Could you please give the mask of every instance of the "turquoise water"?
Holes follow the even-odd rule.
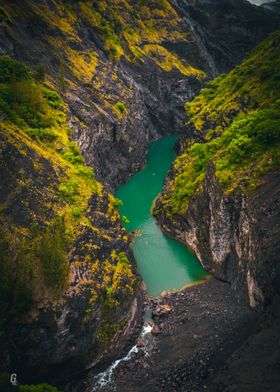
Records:
[[[153,201],[163,187],[165,177],[175,157],[173,148],[178,136],[169,136],[154,142],[150,143],[146,166],[141,171],[137,173],[124,185],[117,190],[116,195],[124,203],[119,208],[120,214],[130,220],[125,225],[128,231],[134,231],[138,229],[141,231],[141,235],[136,237],[133,242],[132,247],[139,270],[147,287],[149,295],[157,295],[166,290],[178,289],[201,279],[207,275],[194,255],[181,243],[170,238],[161,232],[154,217],[150,214]]]

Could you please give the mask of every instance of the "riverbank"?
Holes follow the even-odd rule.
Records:
[[[194,392],[208,390],[208,385],[212,385],[211,379],[222,367],[224,363],[231,355],[248,337],[254,329],[259,316],[257,312],[238,302],[232,293],[230,286],[214,279],[201,284],[187,288],[181,291],[156,298],[150,298],[149,303],[152,309],[155,326],[153,330],[154,338],[154,345],[151,355],[146,357],[141,350],[131,361],[120,364],[115,370],[112,379],[113,383],[99,390],[105,392],[113,390],[121,392],[164,391],[189,391]],[[84,389],[88,392],[92,390],[92,374],[84,385]]]

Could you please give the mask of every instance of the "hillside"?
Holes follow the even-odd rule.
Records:
[[[125,0],[113,1],[79,1],[45,0],[35,1],[29,0],[9,2],[1,0],[0,4],[1,10],[1,53],[17,58],[42,74],[60,91],[69,106],[71,124],[74,131],[72,135],[80,147],[87,164],[94,166],[97,178],[113,186],[120,185],[128,175],[143,165],[148,142],[157,137],[175,132],[184,132],[184,102],[191,100],[201,87],[205,78],[212,78],[222,71],[228,70],[242,59],[247,51],[252,48],[279,25],[279,20],[271,13],[253,6],[244,0],[239,0],[234,6],[230,0],[223,0],[222,4],[213,0],[209,2],[199,1],[196,6],[190,1],[186,0],[180,5],[175,1],[160,0],[148,1]]]
[[[38,380],[53,365],[66,360],[77,369],[82,366],[81,355],[86,356],[94,349],[97,357],[111,339],[126,323],[130,317],[130,308],[134,299],[138,281],[128,245],[128,238],[123,228],[116,208],[118,202],[95,178],[92,168],[87,167],[77,145],[70,140],[71,130],[67,121],[67,105],[60,96],[23,65],[7,56],[2,56],[0,60],[1,162],[1,217],[1,266],[0,289],[1,313],[1,365],[5,370],[5,364],[16,368],[28,378],[28,370],[36,364]],[[9,341],[17,346],[17,353],[13,354]],[[40,329],[40,349],[36,346]],[[3,360],[9,351],[8,361]],[[96,321],[98,315],[102,315],[100,321]],[[64,337],[58,337],[64,329]],[[77,357],[81,363],[77,367]],[[77,324],[73,328],[73,319]],[[56,345],[57,338],[61,344]]]
[[[277,229],[277,216],[269,211],[277,205],[279,151],[278,147],[279,103],[279,32],[263,42],[243,63],[228,74],[223,74],[241,62],[246,53],[280,25],[280,19],[269,10],[253,6],[246,1],[138,0],[17,0],[11,1],[0,0],[0,326],[0,372],[17,373],[22,383],[50,382],[56,385],[63,385],[90,368],[101,369],[114,360],[133,342],[142,322],[143,290],[130,246],[133,236],[125,231],[117,208],[120,202],[111,193],[145,164],[148,143],[163,136],[179,133],[187,142],[176,162],[156,211],[162,224],[192,227],[187,218],[195,199],[204,192],[207,179],[215,188],[216,204],[232,196],[236,217],[247,202],[253,204],[255,194],[266,222],[265,231],[271,223],[273,240],[269,242],[266,258],[273,266]],[[202,194],[201,208],[194,220],[208,223],[201,228],[202,238],[190,240],[184,229],[177,237],[192,246],[206,269],[240,287],[248,279],[250,301],[255,305],[270,297],[271,288],[267,270],[256,269],[253,257],[252,266],[239,274],[234,253],[233,268],[225,272],[213,266],[212,243],[199,244],[209,235],[209,212]],[[216,233],[223,232],[224,222],[211,225]],[[266,233],[257,231],[254,245]],[[265,251],[256,247],[258,261]],[[253,213],[249,225],[260,218]],[[213,248],[223,248],[215,238]],[[271,274],[273,282],[278,273],[276,269]],[[185,104],[189,123],[186,127]],[[247,243],[239,245],[247,251]],[[269,190],[270,199],[264,195]]]
[[[203,265],[223,279],[229,280],[239,290],[247,286],[251,304],[255,305],[271,297],[273,289],[279,276],[276,259],[278,246],[276,241],[278,230],[277,217],[280,153],[280,119],[279,115],[280,91],[279,63],[280,55],[280,34],[278,30],[256,48],[243,62],[228,74],[224,74],[215,79],[191,102],[186,105],[188,124],[196,138],[185,143],[174,164],[165,188],[158,201],[154,213],[172,230],[181,230],[180,236],[195,250]],[[264,270],[269,262],[270,274]]]

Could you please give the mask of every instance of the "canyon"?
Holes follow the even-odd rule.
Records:
[[[97,373],[129,350],[141,330],[143,301],[155,310],[156,305],[168,302],[173,309],[161,328],[161,320],[154,320],[161,330],[155,344],[172,357],[169,325],[179,346],[191,336],[205,334],[208,326],[213,336],[221,321],[221,346],[228,347],[216,363],[215,342],[197,347],[197,373],[189,364],[193,377],[183,371],[185,361],[174,373],[178,379],[173,380],[171,366],[166,380],[162,375],[170,365],[156,350],[150,360],[160,364],[150,373],[149,364],[139,361],[129,365],[136,374],[155,375],[156,383],[131,383],[125,374],[117,375],[116,385],[122,390],[140,390],[149,386],[155,390],[201,391],[200,379],[207,379],[206,386],[214,390],[245,390],[244,385],[231,389],[231,377],[240,377],[235,365],[252,359],[254,348],[267,339],[269,348],[272,341],[261,324],[277,331],[278,320],[279,246],[279,172],[275,163],[265,174],[262,183],[248,195],[239,189],[225,193],[211,160],[207,165],[203,179],[184,212],[171,212],[164,202],[178,176],[176,161],[187,154],[188,142],[204,143],[210,130],[231,122],[239,112],[258,108],[257,104],[247,105],[241,99],[222,120],[209,115],[216,109],[201,114],[204,124],[200,130],[194,120],[186,117],[185,104],[198,99],[212,79],[233,69],[264,39],[280,26],[279,16],[268,7],[257,7],[244,0],[232,1],[200,0],[108,1],[16,0],[12,3],[0,0],[1,101],[0,106],[0,164],[1,286],[1,372],[16,372],[22,383],[48,382],[70,390],[80,390],[79,378],[86,380],[82,388],[93,388],[85,371]],[[163,231],[189,246],[207,271],[224,283],[213,280],[189,289],[152,300],[145,294],[131,248],[132,235],[126,232],[118,212],[119,200],[113,196],[114,191],[145,165],[149,142],[170,135],[181,135],[176,147],[178,156],[168,175],[162,192],[155,204],[154,213]],[[60,261],[60,280],[53,285],[53,271],[42,262],[47,258]],[[230,313],[232,328],[232,344],[227,346],[226,325],[222,313]],[[270,44],[278,57],[279,41],[276,35]],[[198,320],[201,308],[203,323],[187,326],[188,319]],[[212,357],[214,363],[212,376],[204,374]],[[266,69],[260,80],[264,83],[271,76]],[[230,359],[236,349],[244,350],[237,358]],[[222,362],[229,359],[228,368],[222,372]],[[268,351],[268,355],[277,357],[277,351]],[[212,319],[211,312],[218,314],[216,322]],[[278,108],[276,95],[271,98]],[[192,380],[187,390],[187,377]],[[247,351],[242,344],[248,340]],[[277,87],[278,74],[273,81]],[[48,250],[53,243],[53,254]],[[275,370],[275,360],[270,367]]]

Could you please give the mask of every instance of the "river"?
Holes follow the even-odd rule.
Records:
[[[135,238],[132,244],[132,248],[138,267],[140,273],[146,285],[148,293],[153,296],[158,295],[165,290],[181,289],[184,286],[200,280],[207,275],[194,255],[186,246],[162,233],[157,224],[156,219],[152,216],[151,211],[152,205],[155,198],[162,189],[166,175],[171,165],[175,158],[174,145],[178,137],[176,136],[169,136],[150,143],[148,153],[146,166],[140,171],[131,177],[128,182],[119,188],[116,193],[116,197],[120,199],[123,203],[119,208],[120,213],[123,217],[124,224],[129,232],[140,230],[140,235]]]

